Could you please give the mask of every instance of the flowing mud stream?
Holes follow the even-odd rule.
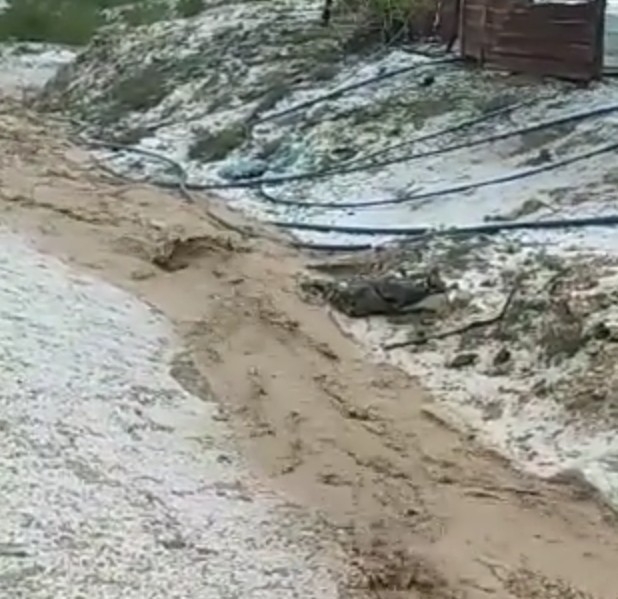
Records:
[[[617,582],[618,537],[615,516],[590,487],[569,472],[545,482],[518,473],[475,441],[450,429],[439,418],[422,384],[391,365],[370,360],[353,340],[342,334],[324,307],[309,305],[298,296],[300,277],[307,274],[307,259],[275,241],[243,236],[216,225],[206,209],[244,225],[213,199],[204,206],[183,205],[178,198],[145,185],[126,184],[100,172],[87,154],[67,141],[66,132],[7,102],[1,112],[0,185],[3,351],[0,588],[0,597],[287,597],[531,599],[560,597],[614,599]]]

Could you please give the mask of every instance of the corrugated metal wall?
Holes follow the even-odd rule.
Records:
[[[459,32],[462,54],[484,64],[517,72],[556,76],[570,79],[587,81],[601,76],[603,64],[603,47],[605,0],[593,0],[576,4],[549,3],[536,4],[523,0],[460,0],[460,17]]]

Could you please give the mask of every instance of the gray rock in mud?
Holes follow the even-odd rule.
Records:
[[[449,362],[448,366],[451,368],[457,369],[466,367],[471,366],[477,363],[479,358],[478,354],[471,352],[467,352],[465,353],[461,353],[456,356]]]
[[[416,305],[432,295],[444,292],[446,288],[443,282],[433,274],[423,277],[408,279],[400,279],[393,277],[371,278],[332,283],[328,282],[311,282],[305,287],[311,287],[326,298],[336,309],[348,316],[358,318],[376,315],[397,315],[412,309]]]
[[[618,342],[618,324],[614,323],[599,322],[592,326],[588,333],[588,336],[602,341]]]
[[[507,347],[503,347],[498,351],[494,357],[493,362],[494,366],[499,366],[503,365],[507,363],[511,360],[512,356],[510,351]]]

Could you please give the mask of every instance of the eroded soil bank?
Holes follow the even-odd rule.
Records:
[[[206,207],[192,206],[149,186],[128,185],[100,173],[84,152],[69,144],[63,130],[7,104],[0,120],[3,142],[0,152],[0,207],[4,224],[30,239],[38,248],[137,295],[170,319],[184,340],[185,352],[172,373],[192,394],[214,393],[240,444],[266,482],[306,508],[317,509],[324,526],[345,552],[350,573],[340,591],[341,597],[508,598],[576,597],[606,599],[615,598],[618,540],[615,516],[589,489],[567,474],[545,483],[519,474],[474,442],[449,429],[435,414],[431,400],[420,384],[392,366],[369,361],[353,340],[342,334],[323,306],[308,305],[299,295],[299,284],[307,270],[307,260],[275,240],[241,235],[216,224],[206,209],[245,225],[212,200]]]

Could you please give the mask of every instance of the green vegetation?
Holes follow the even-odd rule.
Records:
[[[379,32],[382,38],[404,37],[411,38],[419,37],[431,30],[435,14],[436,0],[340,0],[336,10],[340,14],[353,14],[359,16],[361,21],[365,21],[369,28],[374,31]]]
[[[91,38],[99,24],[99,4],[93,0],[10,0],[7,8],[0,17],[0,39],[14,39],[22,41],[45,41],[72,44],[83,44]]]
[[[247,130],[243,124],[233,124],[214,134],[206,130],[197,133],[195,140],[189,150],[189,158],[192,160],[199,160],[203,162],[208,162],[220,160],[224,158],[232,151],[244,143],[247,138]]]
[[[204,10],[204,0],[178,0],[177,7],[178,14],[182,17],[186,18],[195,16],[200,13]]]
[[[149,24],[173,15],[188,18],[198,15],[205,9],[205,0],[176,0],[174,10],[167,0],[8,0],[8,7],[0,16],[0,40],[34,41],[83,45],[89,41],[100,26],[112,20],[120,20],[132,26]],[[341,15],[354,15],[356,21],[364,22],[370,31],[387,38],[404,34],[408,37],[414,37],[427,31],[433,20],[436,0],[335,0],[335,13]]]
[[[132,26],[148,24],[161,20],[170,15],[169,4],[164,0],[9,0],[7,9],[0,15],[0,40],[9,40],[60,43],[71,45],[83,45],[89,42],[99,27],[113,20],[123,21]],[[178,12],[198,14],[197,5],[202,5],[201,0],[179,0]]]
[[[160,103],[166,96],[168,92],[165,73],[155,65],[149,65],[137,73],[129,76],[119,78],[111,89],[109,96],[112,105],[121,113],[128,111],[146,111]]]
[[[120,12],[120,17],[128,24],[132,26],[148,25],[162,20],[170,14],[168,3],[164,0],[143,0],[140,2],[132,2],[129,7],[123,8]]]

